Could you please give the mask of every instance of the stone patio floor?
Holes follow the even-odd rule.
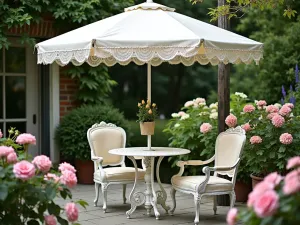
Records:
[[[152,209],[152,214],[149,218],[146,214],[146,209],[142,206],[138,207],[136,211],[131,215],[131,219],[126,218],[125,212],[130,209],[130,203],[123,204],[122,195],[122,185],[111,185],[108,190],[108,205],[106,214],[102,211],[102,198],[100,194],[98,206],[94,207],[93,201],[95,196],[95,192],[94,185],[79,185],[72,190],[74,200],[84,199],[90,205],[85,209],[80,207],[79,223],[82,225],[124,225],[122,224],[131,225],[193,225],[194,217],[194,209],[193,196],[177,192],[176,196],[177,202],[177,207],[173,215],[175,216],[167,215],[160,205],[158,208],[161,214],[160,220],[156,220]],[[199,225],[226,225],[226,215],[229,209],[227,206],[218,206],[218,210],[217,215],[213,215],[212,200],[208,197],[202,199],[200,210],[200,221]],[[162,184],[168,193],[167,205],[172,206],[172,204],[169,193],[171,185],[166,184]],[[127,191],[126,195],[127,199],[133,185],[127,185]],[[145,186],[141,183],[137,185],[137,190],[144,190]],[[236,203],[237,208],[243,207],[243,204]],[[64,200],[59,200],[61,205],[65,204]],[[158,185],[156,187],[158,191]]]

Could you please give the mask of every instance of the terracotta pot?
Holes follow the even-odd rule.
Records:
[[[75,163],[75,165],[77,172],[78,183],[83,184],[92,184],[94,183],[93,179],[94,169],[94,165],[93,161],[89,160],[77,160],[76,158]]]
[[[252,189],[255,189],[253,188],[265,178],[254,176],[256,175],[251,174],[250,176],[252,179]]]
[[[141,135],[153,135],[154,133],[155,126],[155,122],[140,122],[140,125]]]
[[[234,188],[236,196],[236,201],[239,202],[247,202],[249,193],[251,192],[252,188],[251,184],[248,184],[241,181],[236,181],[235,188]]]

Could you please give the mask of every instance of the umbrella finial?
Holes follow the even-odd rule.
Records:
[[[149,3],[153,3],[153,0],[148,0],[145,2]]]

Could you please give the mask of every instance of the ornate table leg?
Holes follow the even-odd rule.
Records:
[[[144,179],[145,179],[146,187],[145,195],[146,195],[145,207],[147,211],[147,215],[150,216],[152,207],[151,200],[152,202],[152,194],[151,177],[151,169],[152,171],[151,162],[152,161],[151,157],[146,157],[144,158],[144,162],[146,169],[146,171]]]
[[[137,206],[143,205],[145,203],[146,197],[144,193],[142,192],[135,192],[136,183],[137,183],[138,174],[138,170],[135,158],[132,156],[128,156],[129,159],[133,162],[135,169],[135,180],[133,188],[130,193],[129,198],[131,205],[131,209],[126,212],[127,218],[130,218],[131,214],[135,211]]]
[[[155,191],[154,184],[154,165],[155,157],[151,157],[151,183],[152,195],[152,199],[151,203],[153,207],[156,218],[158,220],[160,216],[160,214],[157,207],[158,200],[157,195]]]
[[[168,215],[168,210],[170,210],[170,207],[166,205],[167,195],[167,194],[162,185],[160,180],[159,171],[160,166],[161,162],[164,157],[165,156],[160,156],[158,160],[156,170],[156,174],[157,180],[161,190],[156,192],[157,196],[157,203],[161,205],[165,210]]]

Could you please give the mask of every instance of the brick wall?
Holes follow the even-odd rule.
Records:
[[[61,118],[73,109],[77,107],[79,105],[77,101],[75,100],[78,88],[78,82],[75,80],[67,76],[65,76],[62,74],[60,74],[60,118]]]

